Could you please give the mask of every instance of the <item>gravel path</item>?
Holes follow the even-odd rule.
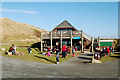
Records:
[[[50,64],[38,63],[25,61],[11,58],[6,57],[2,57],[2,77],[5,78],[69,78],[67,77],[72,78],[117,78],[118,76],[118,60],[113,60],[109,62],[107,62],[100,64],[96,64],[80,63],[85,59],[80,57],[85,57],[85,56],[81,54],[82,55],[79,55],[63,62],[64,63],[58,64]],[[89,57],[90,59],[90,56]]]

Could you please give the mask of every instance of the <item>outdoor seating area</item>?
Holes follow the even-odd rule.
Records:
[[[12,45],[9,49],[9,50],[4,49],[6,48],[0,50],[3,51],[5,52],[5,55],[25,55],[20,51],[16,51],[17,48],[16,47],[13,43]]]

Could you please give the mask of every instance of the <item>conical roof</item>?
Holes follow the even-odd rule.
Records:
[[[76,30],[78,29],[76,29],[66,20],[64,20],[64,21],[54,28],[53,31],[54,29],[65,28],[72,28]]]
[[[59,24],[56,28],[68,28],[72,27],[75,28],[66,20],[63,21],[63,22]]]

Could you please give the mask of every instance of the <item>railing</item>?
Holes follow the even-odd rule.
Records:
[[[60,37],[60,31],[52,31],[52,37]]]
[[[70,37],[71,35],[71,31],[62,31],[62,36],[65,37]]]
[[[42,33],[43,37],[50,37],[50,32],[44,32]]]
[[[61,31],[52,31],[52,37],[60,37],[61,35]],[[62,37],[70,37],[71,35],[71,31],[62,31]],[[72,31],[72,36],[75,37],[81,37],[81,31]],[[51,32],[44,32],[42,33],[43,37],[50,37],[51,36]],[[83,32],[83,37],[87,38],[90,42],[91,41],[91,37],[86,34]]]
[[[91,41],[91,37],[83,32],[83,36],[90,41]]]
[[[52,37],[60,37],[61,35],[61,31],[52,31]],[[62,37],[70,37],[71,35],[71,31],[62,31]],[[72,36],[75,37],[80,37],[81,35],[81,31],[72,31]],[[50,37],[51,36],[51,32],[44,32],[42,33],[43,37]]]
[[[72,31],[73,38],[74,37],[81,37],[81,31]]]

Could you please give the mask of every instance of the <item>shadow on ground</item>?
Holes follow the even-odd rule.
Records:
[[[111,56],[109,57],[120,58],[120,56]]]
[[[93,56],[93,54],[78,54],[80,55],[91,56]]]
[[[90,61],[74,61],[71,63],[78,63],[76,64],[80,63],[82,64],[85,63],[83,64],[92,63],[91,61]]]
[[[118,55],[116,56],[111,56],[109,57],[120,58],[120,52],[115,52],[113,53]]]
[[[41,49],[41,42],[38,42],[33,44],[32,43],[31,48],[33,48],[37,51],[39,52]]]
[[[46,60],[47,61],[51,62],[55,64],[56,64],[56,62],[52,60],[48,59],[44,57],[39,57],[41,56],[34,55],[35,57]]]
[[[92,58],[84,57],[77,57],[84,60],[81,61],[81,63],[91,63],[92,62]],[[86,62],[86,60],[87,60],[87,61]]]
[[[91,60],[93,58],[83,57],[78,57],[78,58],[87,60]]]
[[[120,52],[114,52],[114,54],[116,54],[120,55]]]
[[[37,53],[40,54],[42,54],[42,52]]]

